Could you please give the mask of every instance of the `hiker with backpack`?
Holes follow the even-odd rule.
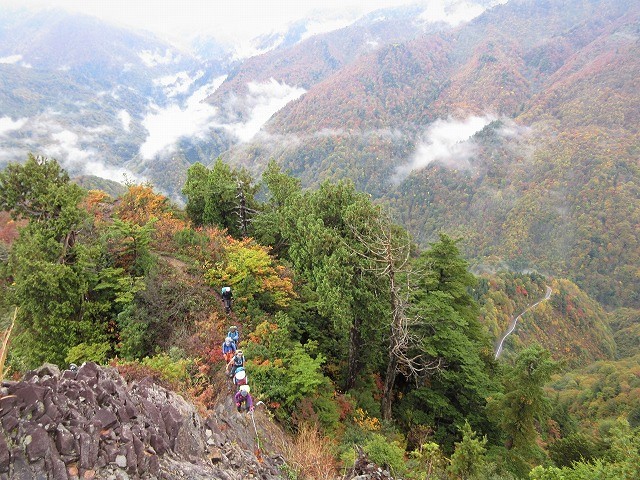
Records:
[[[244,368],[245,367],[238,367],[235,372],[235,374],[233,378],[234,385],[236,386],[236,390],[243,386],[248,384],[248,380],[246,372]]]
[[[238,349],[235,354],[232,358],[227,365],[227,371],[230,378],[234,377],[237,369],[241,367],[244,368],[245,360],[242,350]]]
[[[243,410],[250,412],[253,412],[254,408],[253,400],[250,394],[250,389],[249,385],[242,385],[234,397],[236,405],[237,410],[239,413]]]
[[[231,290],[231,288],[227,286],[221,288],[221,296],[223,300],[225,308],[225,311],[228,315],[231,311],[232,298],[233,296]]]
[[[227,336],[224,341],[222,345],[222,353],[226,364],[228,364],[235,354],[236,350],[236,345],[233,341],[231,337]]]
[[[231,326],[228,333],[227,332],[227,337],[231,338],[231,339],[236,347],[237,348],[239,341],[239,332],[237,326],[233,325],[234,326]]]

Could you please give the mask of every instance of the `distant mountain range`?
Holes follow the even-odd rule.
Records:
[[[267,52],[241,61],[211,39],[198,38],[196,53],[185,53],[147,34],[135,33],[90,19],[54,11],[34,16],[0,16],[0,165],[26,158],[27,151],[55,156],[76,174],[93,174],[120,181],[124,172],[151,181],[157,188],[178,200],[188,166],[197,161],[208,164],[219,156],[231,164],[246,166],[257,176],[272,157],[310,187],[324,180],[349,179],[391,207],[420,243],[428,243],[441,229],[460,235],[463,248],[479,271],[506,267],[568,277],[605,304],[640,307],[640,163],[640,51],[640,3],[623,0],[513,0],[489,9],[470,21],[461,23],[419,6],[378,11],[343,29],[306,37],[306,22],[299,22],[281,35],[261,38],[257,48]]]
[[[179,133],[161,125],[165,118],[181,121],[175,116],[188,109],[185,105],[194,94],[204,97],[216,78],[223,77],[231,62],[229,52],[213,60],[204,60],[174,47],[148,33],[141,33],[110,25],[91,17],[50,10],[41,13],[4,12],[0,19],[0,165],[25,159],[27,152],[40,153],[59,159],[72,173],[98,175],[123,182],[123,174],[148,179],[171,196],[179,196],[181,178],[190,161],[207,160],[219,153],[210,141],[183,141]],[[207,125],[198,125],[204,133]]]

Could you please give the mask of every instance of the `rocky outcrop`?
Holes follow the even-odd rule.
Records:
[[[115,369],[100,367],[93,363],[86,363],[76,371],[60,372],[56,366],[46,365],[25,375],[21,381],[3,383],[0,389],[0,480],[67,479],[210,479],[235,480],[255,478],[268,480],[282,478],[279,471],[281,457],[276,454],[266,455],[258,446],[250,416],[236,413],[230,396],[218,406],[209,418],[203,420],[194,407],[180,396],[149,381],[126,383]]]
[[[393,478],[388,470],[382,468],[372,462],[362,450],[358,448],[357,453],[357,458],[350,474],[345,477],[345,480],[393,480]]]

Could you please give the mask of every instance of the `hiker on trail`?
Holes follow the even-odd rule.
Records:
[[[227,286],[223,287],[222,286],[221,295],[224,303],[225,309],[225,311],[228,315],[231,311],[232,296],[231,288]]]
[[[236,350],[236,345],[233,341],[231,337],[226,337],[226,338],[222,345],[222,353],[225,359],[225,363],[228,364],[235,354]]]
[[[228,362],[227,367],[227,371],[230,378],[233,378],[237,369],[240,367],[244,367],[245,359],[242,350],[238,349],[232,359]]]
[[[235,386],[238,388],[244,385],[248,385],[248,379],[244,367],[238,367],[236,370],[233,380]]]
[[[230,337],[236,347],[237,348],[239,340],[239,332],[237,326],[233,325],[234,326],[231,326],[228,333],[227,332],[227,337]]]
[[[254,408],[253,399],[249,393],[250,389],[249,385],[242,385],[234,397],[238,413],[244,409],[246,411],[253,412]]]

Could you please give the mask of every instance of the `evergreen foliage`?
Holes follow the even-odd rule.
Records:
[[[485,410],[487,397],[498,390],[498,385],[490,376],[490,362],[488,340],[477,318],[477,306],[468,292],[475,280],[468,271],[454,240],[443,234],[439,240],[416,260],[416,269],[420,273],[414,286],[411,311],[420,321],[415,327],[422,339],[419,350],[434,361],[434,367],[425,380],[416,388],[409,388],[399,407],[401,418],[409,424],[438,425],[436,439],[450,449],[465,418],[475,427],[485,432],[490,432]]]
[[[521,338],[510,346],[510,354],[494,362],[491,342],[503,331],[511,316],[542,296],[550,283],[554,293],[531,323],[568,330],[572,335],[556,335],[566,343],[583,332],[567,349],[553,349],[554,357],[571,359],[612,358],[615,344],[601,308],[570,282],[562,279],[549,280],[538,274],[471,274],[455,239],[444,233],[424,251],[414,245],[406,230],[393,223],[383,208],[348,182],[324,183],[314,190],[301,190],[300,183],[271,162],[262,180],[267,192],[263,205],[252,204],[254,240],[238,230],[238,192],[246,187],[245,206],[255,202],[251,179],[217,161],[211,170],[195,164],[185,186],[191,227],[182,212],[148,185],[129,185],[123,197],[114,200],[99,192],[85,192],[71,182],[55,161],[30,156],[23,166],[12,165],[0,174],[0,199],[4,208],[18,221],[19,236],[5,215],[0,231],[8,255],[0,258],[1,311],[18,304],[20,312],[10,345],[8,361],[13,370],[24,370],[48,361],[62,365],[85,361],[112,362],[135,379],[150,375],[190,395],[205,409],[211,406],[219,386],[212,383],[223,367],[218,349],[229,322],[216,295],[221,285],[232,285],[253,394],[290,427],[313,423],[335,438],[343,459],[353,459],[353,442],[359,445],[376,461],[408,479],[445,478],[525,478],[533,466],[554,461],[558,467],[536,467],[530,478],[577,478],[588,474],[611,478],[637,475],[637,431],[614,417],[625,417],[632,426],[639,424],[638,357],[630,356],[637,311],[617,310],[610,323],[624,351],[623,360],[602,362],[552,378],[558,367],[547,350],[536,345],[521,349],[533,337],[533,326],[523,325]],[[393,340],[401,333],[410,340],[401,345]]]
[[[216,226],[225,230],[235,238],[246,237],[249,232],[250,217],[255,213],[257,206],[255,196],[258,190],[258,186],[254,185],[250,175],[245,169],[233,169],[218,157],[210,170],[198,162],[192,165],[187,172],[187,180],[182,192],[187,198],[186,212],[195,226]]]
[[[544,384],[550,380],[552,374],[559,369],[559,365],[551,359],[550,353],[537,345],[533,345],[521,351],[516,358],[514,364],[508,368],[503,377],[504,387],[504,393],[495,396],[491,401],[490,410],[494,418],[499,422],[506,437],[508,448],[513,451],[514,458],[518,458],[524,463],[537,461],[542,455],[541,449],[536,442],[538,435],[536,428],[537,422],[542,423],[548,417],[550,410],[550,405],[543,389]],[[518,469],[525,467],[521,464]]]
[[[464,424],[460,429],[462,437],[461,441],[456,443],[454,452],[451,457],[451,462],[448,471],[456,478],[463,480],[486,478],[487,468],[486,457],[486,445],[487,441],[486,437],[479,439],[477,435],[466,420]]]

